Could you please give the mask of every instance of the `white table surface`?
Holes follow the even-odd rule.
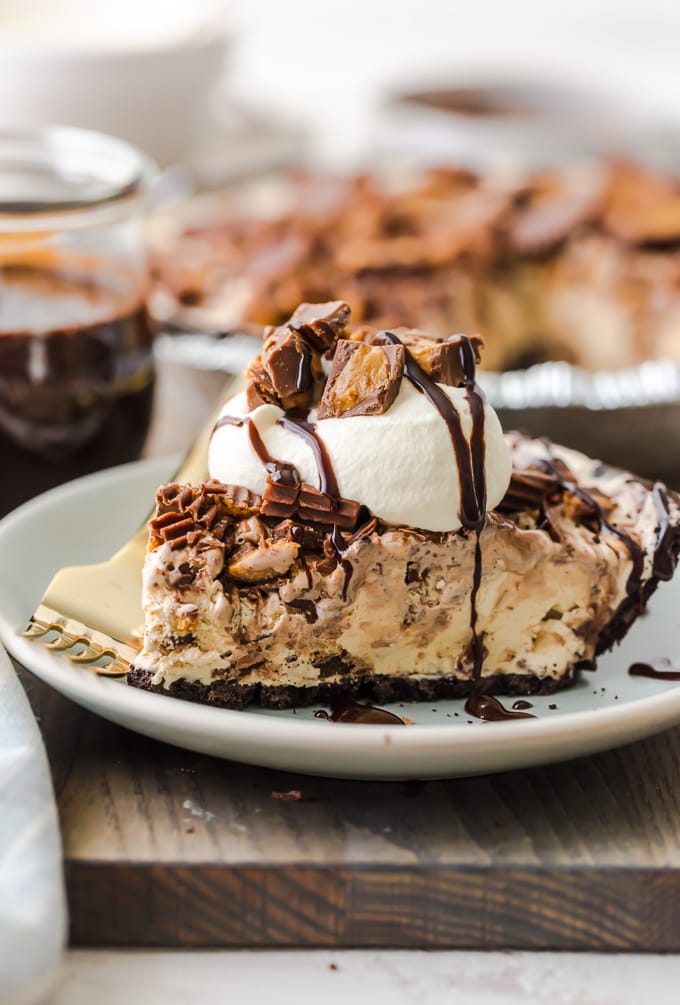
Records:
[[[228,1005],[271,1005],[304,1005],[308,1002],[336,1005],[369,1002],[376,1005],[492,1005],[624,1005],[676,1005],[680,999],[680,958],[672,956],[562,954],[394,951],[243,951],[206,952],[117,951],[73,951],[67,954],[62,973],[49,1005]]]

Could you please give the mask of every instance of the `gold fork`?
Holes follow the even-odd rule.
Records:
[[[19,633],[26,638],[42,642],[52,652],[65,655],[76,665],[91,666],[98,674],[113,677],[127,675],[132,660],[141,647],[143,624],[141,593],[141,574],[146,549],[147,529],[146,520],[131,539],[108,561],[92,565],[65,567],[55,574],[25,629]],[[213,418],[198,437],[173,480],[198,484],[207,477],[207,449],[215,418]]]

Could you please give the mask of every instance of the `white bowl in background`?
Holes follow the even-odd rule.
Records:
[[[163,166],[185,158],[210,110],[210,100],[222,73],[229,30],[226,0],[157,0],[143,3],[121,0],[112,5],[75,0],[0,0],[0,122],[13,125],[42,125],[56,122],[99,130],[122,138],[145,151]]]

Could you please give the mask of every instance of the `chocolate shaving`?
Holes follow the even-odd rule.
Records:
[[[226,542],[234,518],[243,518],[258,512],[261,506],[260,497],[239,486],[231,486],[211,479],[198,487],[179,485],[175,483],[159,488],[156,499],[156,516],[150,520],[150,546],[155,547],[167,542],[173,550],[196,545],[207,533],[222,543]]]
[[[372,345],[344,339],[338,342],[329,376],[319,405],[318,414],[319,419],[382,414],[388,410],[398,394],[404,370],[405,349],[400,345]]]
[[[346,547],[348,548],[357,541],[370,537],[377,529],[378,525],[378,520],[374,517],[370,517],[366,522],[360,525],[346,542]]]
[[[504,497],[497,507],[498,511],[506,513],[515,513],[529,509],[542,509],[546,495],[558,487],[556,480],[547,473],[537,470],[513,470],[509,487]]]
[[[563,462],[556,459],[552,461],[557,475],[543,469],[533,468],[521,470],[513,470],[509,487],[503,499],[496,509],[500,512],[516,514],[530,509],[541,511],[544,525],[555,534],[550,515],[550,509],[562,503],[567,518],[574,522],[582,522],[599,521],[600,517],[611,507],[611,501],[594,489],[590,489],[588,493],[578,494],[566,487],[564,481],[576,483],[576,477]]]

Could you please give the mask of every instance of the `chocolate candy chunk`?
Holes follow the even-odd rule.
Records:
[[[308,346],[300,335],[290,328],[282,327],[271,330],[265,339],[263,350],[247,371],[248,386],[247,391],[248,406],[252,408],[264,403],[277,404],[284,408],[304,407],[310,403],[314,383],[322,374],[317,354]]]
[[[330,527],[336,525],[342,530],[354,530],[361,507],[360,503],[343,499],[336,499],[304,483],[300,488],[300,492],[298,500],[297,514],[303,522],[315,523]]]
[[[285,519],[274,525],[271,532],[273,540],[285,539],[297,542],[304,551],[322,551],[326,533],[324,529],[316,525],[298,523],[289,519]]]
[[[301,335],[306,342],[320,353],[329,352],[344,332],[350,317],[350,308],[343,300],[319,304],[301,303],[288,322],[289,327]]]
[[[680,239],[680,187],[676,180],[644,171],[630,164],[620,163],[611,167],[606,203],[602,221],[606,230],[622,241],[642,245],[677,244]]]
[[[288,572],[295,561],[299,550],[299,545],[293,541],[280,540],[269,542],[262,542],[257,546],[251,543],[245,544],[232,554],[227,565],[227,573],[234,579],[248,583],[254,583],[261,582],[284,575]]]
[[[262,510],[264,516],[284,519],[293,516],[297,509],[300,485],[274,480],[268,478],[263,495]]]
[[[283,520],[295,517],[304,523],[314,524],[329,527],[336,523],[342,530],[353,530],[356,525],[361,506],[358,502],[342,499],[336,499],[307,484],[295,485],[276,483],[268,479],[264,492],[261,512],[265,517]]]
[[[445,340],[435,341],[417,338],[408,346],[408,350],[428,376],[435,382],[451,386],[461,386],[465,379],[461,349],[462,337],[455,335]],[[480,361],[480,348],[482,341],[479,336],[471,336],[466,340],[472,343],[476,364]]]
[[[369,345],[356,341],[340,340],[337,345],[330,374],[318,410],[319,419],[365,415],[385,414],[397,396],[403,375],[405,354],[403,345]]]
[[[462,386],[465,378],[461,353],[461,345],[464,340],[471,343],[477,364],[480,360],[480,350],[484,343],[479,335],[467,336],[453,335],[445,339],[435,338],[417,329],[396,328],[392,330],[427,375],[435,382],[452,386]],[[360,335],[367,344],[381,345],[384,337],[382,332],[364,332]]]
[[[315,383],[323,378],[320,357],[323,352],[330,352],[345,329],[350,313],[348,305],[338,301],[322,304],[301,304],[286,324],[266,331],[263,350],[246,371],[248,408],[252,409],[266,403],[275,404],[286,410],[310,407],[312,401]]]
[[[220,482],[214,478],[202,483],[198,492],[198,498],[203,497],[207,499],[211,497],[218,497],[220,505],[228,515],[241,518],[247,517],[256,513],[260,510],[262,501],[259,495],[242,486],[231,485]]]

